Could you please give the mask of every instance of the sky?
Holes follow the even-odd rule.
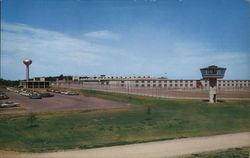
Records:
[[[1,78],[15,80],[25,78],[25,65],[21,62],[28,57],[33,61],[30,67],[30,77],[67,75],[88,76],[98,76],[104,74],[110,76],[140,76],[167,77],[171,79],[201,79],[200,68],[214,65],[227,68],[224,79],[250,79],[250,60],[249,35],[250,2],[246,0],[1,0]]]

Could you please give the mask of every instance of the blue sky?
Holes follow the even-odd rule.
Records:
[[[12,80],[25,78],[25,68],[21,60],[28,58],[33,60],[30,70],[30,77],[63,75],[97,76],[103,74],[117,76],[148,75],[155,77],[166,76],[171,79],[200,79],[201,75],[199,69],[213,64],[227,68],[225,79],[250,79],[249,18],[249,1],[245,0],[90,0],[2,0],[1,35],[1,77]]]

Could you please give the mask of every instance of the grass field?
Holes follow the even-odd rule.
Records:
[[[250,154],[249,155],[250,151],[250,147],[246,147],[244,148],[240,148],[230,149],[222,151],[209,152],[205,153],[198,154],[194,154],[190,156],[181,157],[184,158],[249,158]]]
[[[69,149],[79,149],[124,144],[170,139],[188,137],[211,135],[238,132],[250,130],[249,123],[249,101],[227,101],[214,104],[210,104],[204,101],[198,100],[184,100],[164,99],[131,95],[82,90],[81,93],[86,96],[91,96],[139,105],[134,108],[113,109],[103,110],[92,110],[65,112],[49,113],[8,115],[0,115],[0,150],[18,151],[25,152],[42,152]]]

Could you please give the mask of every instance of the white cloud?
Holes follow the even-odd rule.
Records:
[[[215,65],[228,68],[226,74],[226,79],[250,79],[250,74],[248,73],[250,69],[250,54],[241,52],[232,51],[218,50],[212,47],[207,44],[196,42],[177,42],[172,48],[171,53],[166,55],[162,60],[157,61],[157,63],[163,66],[166,65],[168,74],[170,78],[194,79],[198,77],[201,77],[200,73],[199,68],[206,67],[210,65]]]
[[[61,75],[59,74],[70,75],[86,75],[91,76],[100,74],[115,75],[130,75],[134,74],[139,75],[162,76],[166,71],[168,77],[173,79],[177,78],[188,79],[198,79],[201,77],[199,68],[214,64],[220,66],[228,68],[225,76],[229,79],[250,79],[249,69],[250,65],[249,58],[249,54],[242,52],[233,52],[222,50],[218,50],[212,46],[201,42],[186,40],[173,40],[168,42],[164,41],[163,44],[158,44],[159,40],[153,41],[149,46],[148,41],[134,37],[138,42],[129,42],[130,39],[123,39],[118,45],[111,43],[104,45],[97,44],[92,42],[88,38],[84,39],[77,38],[58,32],[35,28],[27,25],[2,22],[1,43],[1,62],[2,77],[9,79],[21,79],[25,78],[25,68],[21,60],[26,58],[30,58],[34,61],[31,66],[31,77],[38,76]],[[100,38],[107,39],[115,38],[114,37],[99,33],[88,33]]]
[[[84,74],[87,72],[91,73],[90,66],[93,69],[99,65],[105,63],[118,55],[121,55],[121,50],[113,48],[107,46],[99,45],[95,44],[83,39],[74,38],[59,32],[35,28],[22,24],[15,24],[4,22],[2,22],[1,27],[2,27],[1,34],[2,36],[1,41],[2,61],[1,65],[2,73],[2,77],[13,79],[20,79],[24,78],[24,67],[21,61],[26,58],[30,58],[34,61],[31,67],[31,76],[57,75],[62,73],[65,74]]]
[[[103,30],[99,30],[101,31],[89,32],[84,34],[85,36],[93,38],[102,39],[111,39],[116,40],[120,38],[120,37],[119,35],[112,32],[113,31]]]

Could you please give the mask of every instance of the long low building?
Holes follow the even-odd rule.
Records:
[[[25,80],[20,81],[19,87],[28,88],[49,88],[51,83],[50,81],[46,81],[44,77],[36,77],[27,81]]]
[[[82,86],[97,86],[124,87],[140,87],[144,88],[148,87],[163,88],[181,88],[186,89],[201,88],[208,89],[209,87],[209,82],[206,80],[170,80],[166,78],[153,78],[149,76],[127,77],[109,77],[102,75],[99,77],[87,77],[81,78],[83,77],[74,76],[73,75],[72,80],[58,80],[52,85],[56,85],[59,86],[62,84],[78,84]],[[217,88],[220,89],[249,89],[250,87],[250,80],[218,80],[217,84]]]

